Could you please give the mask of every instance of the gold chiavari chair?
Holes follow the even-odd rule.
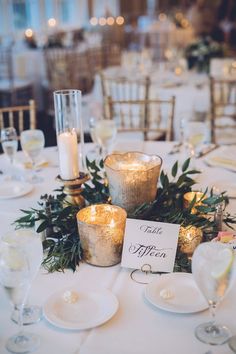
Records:
[[[220,144],[236,144],[236,79],[234,78],[224,79],[220,78],[210,77],[210,87],[211,109],[211,139],[213,143]]]
[[[91,73],[95,74],[99,72],[103,69],[103,64],[104,62],[103,57],[103,53],[101,45],[100,47],[89,48],[88,51],[88,59]]]
[[[11,106],[22,105],[27,104],[28,100],[33,97],[34,92],[33,91],[33,87],[32,83],[22,79],[15,77],[13,67],[13,59],[12,46],[4,47],[0,45],[0,107],[6,107]]]
[[[67,50],[59,48],[56,48],[52,49],[45,49],[44,54],[46,66],[47,76],[48,82],[50,87],[54,89],[58,89],[69,88],[71,84],[70,81],[69,72],[68,58],[69,54],[69,50]]]
[[[175,106],[175,98],[162,99],[160,98],[150,99],[150,86],[151,82],[149,77],[128,79],[125,77],[116,77],[114,72],[110,74],[106,71],[100,72],[102,90],[104,102],[104,114],[106,119],[115,119],[119,132],[129,133],[142,133],[144,140],[173,140],[173,125]]]
[[[46,49],[44,52],[47,74],[47,78],[48,84],[44,88],[44,99],[46,107],[48,114],[52,115],[54,114],[53,95],[53,91],[63,89],[77,89],[79,88],[82,92],[84,94],[88,92],[92,89],[93,83],[93,73],[90,66],[87,51],[80,52],[76,49],[60,48],[56,48],[52,49]]]
[[[15,127],[17,131],[19,134],[25,129],[35,129],[36,127],[36,109],[35,102],[34,100],[30,100],[28,105],[20,106],[8,107],[0,108],[0,129],[3,129],[5,127]]]
[[[173,127],[175,104],[175,97],[171,97],[170,99],[148,99],[148,98],[140,100],[115,100],[110,97],[108,97],[109,118],[116,121],[119,132],[142,132],[143,134],[144,140],[166,140],[168,141],[173,140]]]
[[[108,105],[108,100],[113,102],[118,101],[127,101],[134,100],[138,101],[142,100],[146,100],[149,96],[150,81],[149,77],[142,78],[138,79],[134,78],[135,79],[129,79],[125,77],[118,75],[118,78],[115,72],[110,73],[106,70],[99,73],[100,74],[101,86],[104,103],[104,112],[105,118],[110,118],[110,111]]]
[[[111,66],[116,66],[121,65],[121,60],[122,54],[121,47],[118,45],[116,44],[106,43],[102,45],[103,59],[103,67],[105,68]]]
[[[93,84],[93,73],[90,66],[88,55],[88,51],[80,52],[79,52],[75,50],[75,51],[70,52],[68,56],[68,65],[69,79],[71,86],[70,88],[74,88],[76,89],[80,88],[83,94],[90,92],[92,88]]]

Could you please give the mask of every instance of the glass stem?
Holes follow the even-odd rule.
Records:
[[[23,320],[23,311],[24,305],[22,304],[18,306],[15,305],[15,310],[18,311],[18,324],[19,332],[22,336],[24,331]]]
[[[207,333],[211,333],[213,336],[217,336],[219,334],[219,330],[216,324],[215,325],[216,310],[217,304],[214,302],[210,302],[209,304],[210,306],[209,311],[210,309],[211,319],[212,319],[209,325],[206,330]]]
[[[210,304],[210,315],[211,313],[212,322],[215,323],[216,311],[216,304],[217,303],[213,302],[211,303]]]

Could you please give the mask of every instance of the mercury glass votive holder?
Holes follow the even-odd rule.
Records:
[[[129,152],[121,154],[115,153],[107,156],[104,162],[104,165],[107,176],[110,196],[111,196],[112,204],[117,205],[125,209],[128,214],[135,210],[136,208],[145,203],[149,203],[155,200],[157,192],[157,184],[162,163],[161,157],[157,155],[150,155],[139,152]]]
[[[83,253],[83,259],[88,263],[93,265],[105,267],[117,264],[121,261],[121,257],[126,220],[127,214],[125,210],[117,206],[106,204],[98,204],[86,207],[80,210],[77,214],[78,231],[79,231],[81,246]]]
[[[203,232],[201,228],[193,226],[187,226],[185,227],[181,226],[180,229],[179,233],[178,244],[180,251],[188,255],[188,257],[191,257],[195,249],[202,241],[203,236]]]
[[[195,206],[199,206],[202,205],[202,200],[205,199],[204,194],[203,192],[196,191],[192,191],[184,194],[183,199],[183,204],[184,208],[189,208],[190,205],[194,198],[196,198],[194,205],[191,210],[191,213],[194,214],[197,212],[197,208],[196,210]]]

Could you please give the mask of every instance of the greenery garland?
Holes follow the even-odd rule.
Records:
[[[57,195],[42,195],[38,203],[39,209],[32,208],[29,210],[21,210],[24,215],[15,221],[16,228],[30,227],[34,227],[38,233],[43,233],[44,237],[43,244],[45,255],[43,263],[44,267],[50,272],[59,271],[69,268],[75,271],[78,264],[83,259],[77,225],[76,215],[80,208],[67,202],[62,188],[55,191]],[[171,170],[171,181],[166,173],[162,170],[160,176],[160,184],[156,198],[152,203],[142,205],[129,217],[133,218],[179,224],[183,226],[193,225],[201,228],[204,232],[204,240],[210,240],[217,232],[217,224],[213,217],[219,204],[223,205],[224,211],[228,201],[228,197],[223,192],[219,195],[214,195],[212,190],[204,192],[204,198],[201,205],[196,207],[197,213],[192,215],[191,210],[196,200],[194,199],[186,210],[183,206],[183,195],[187,192],[191,191],[196,181],[190,177],[201,172],[189,169],[190,159],[187,159],[182,166],[180,174],[179,169],[178,162],[175,162]],[[91,178],[90,183],[85,184],[82,192],[87,204],[107,203],[111,202],[109,194],[108,185],[105,175],[103,161],[98,164],[94,161],[90,162],[87,158],[86,162]],[[190,271],[191,264],[186,255],[182,253],[177,249],[174,271]],[[236,216],[232,216],[226,212],[223,217],[223,222],[232,228],[231,224],[236,223]]]

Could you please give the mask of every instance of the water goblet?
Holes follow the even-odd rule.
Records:
[[[1,129],[1,142],[4,153],[5,153],[9,160],[12,168],[14,162],[14,158],[18,147],[18,142],[16,129],[13,127],[9,127]],[[14,177],[11,173],[8,177],[10,180],[14,178]]]
[[[230,331],[226,326],[216,323],[215,320],[216,310],[219,303],[224,297],[230,289],[235,278],[235,259],[233,250],[228,246],[219,242],[203,242],[194,250],[192,261],[192,272],[198,287],[208,302],[212,318],[212,321],[198,325],[198,326],[195,330],[196,337],[202,342],[213,345],[219,345],[225,343],[230,337]]]
[[[6,343],[6,349],[13,353],[23,353],[30,352],[38,348],[40,341],[39,337],[33,333],[25,332],[22,325],[22,316],[25,300],[30,287],[31,281],[39,269],[43,258],[42,242],[39,236],[29,229],[22,229],[7,234],[2,237],[0,241],[0,282],[14,306],[19,309],[19,321],[18,319],[19,332],[9,338]]]
[[[94,128],[94,132],[95,136],[100,148],[100,152],[103,158],[109,153],[115,141],[117,133],[117,128],[115,122],[112,120],[104,119],[102,119],[97,121]]]
[[[184,135],[183,133],[184,139],[185,154],[186,156],[191,158],[191,164],[193,169],[199,169],[198,162],[197,164],[197,159],[200,155],[200,154],[207,142],[208,138],[208,134],[206,125],[204,122],[190,121],[186,121],[185,124],[184,131]]]
[[[45,144],[45,140],[44,135],[42,131],[37,129],[30,129],[22,132],[20,137],[21,145],[22,149],[26,155],[31,161],[32,165],[33,174],[31,178],[31,182],[34,183],[39,183],[43,181],[43,178],[38,176],[36,173],[36,165],[37,159],[43,149]]]
[[[99,154],[101,154],[101,147],[100,149],[99,144],[95,131],[95,127],[98,120],[98,118],[95,118],[93,115],[89,120],[89,128],[90,134],[92,141],[94,144],[94,148],[90,151],[89,152],[90,155],[96,159]]]

